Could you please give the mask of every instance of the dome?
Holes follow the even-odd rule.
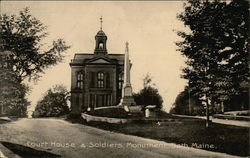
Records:
[[[101,30],[97,32],[96,36],[106,36],[106,34]]]

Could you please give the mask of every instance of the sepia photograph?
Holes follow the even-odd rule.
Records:
[[[211,158],[227,158],[250,157],[250,142],[249,73],[249,2],[245,0],[148,0],[143,1],[135,0],[95,0],[91,1],[81,0],[23,0],[19,1],[9,0],[1,0],[0,6],[0,158]]]

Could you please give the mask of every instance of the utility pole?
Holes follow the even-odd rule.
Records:
[[[207,61],[206,64],[204,71],[205,77],[205,97],[206,111],[206,119],[207,117],[206,122],[206,127],[209,127],[209,108],[208,97],[207,92],[209,88],[208,89],[208,84],[207,69]],[[205,55],[205,58],[207,58],[207,55]]]
[[[208,93],[207,95],[209,88],[209,78],[207,72],[209,65],[208,60],[207,62],[206,60],[206,64],[204,69],[205,81],[205,88],[206,86],[205,91],[205,96],[206,112],[206,126],[208,129],[209,125],[209,120],[210,122],[209,117],[209,106],[208,97]],[[205,55],[205,59],[207,60],[208,57],[206,53]],[[208,46],[207,44],[207,48],[208,50]]]
[[[204,70],[205,80],[205,95],[206,111],[206,119],[207,117],[206,122],[206,126],[208,129],[209,125],[209,121],[210,123],[209,116],[209,106],[208,97],[209,85],[210,87],[209,82],[210,82],[209,78],[209,74],[207,73],[209,66],[209,62],[207,61],[208,59],[208,55],[207,55],[209,47],[208,48],[208,44],[206,45],[207,51],[206,53],[205,51],[206,55],[205,53],[205,58],[206,62]]]
[[[206,126],[208,129],[210,121],[209,116],[209,108],[208,93],[210,85],[210,80],[208,72],[207,73],[209,66],[208,56],[209,50],[209,46],[208,42],[209,42],[208,40],[205,46],[205,61],[206,61],[204,70],[205,80],[205,96],[206,112]],[[204,26],[205,32],[204,32],[206,37],[204,38],[209,39],[210,37],[209,27],[209,23],[205,23]]]

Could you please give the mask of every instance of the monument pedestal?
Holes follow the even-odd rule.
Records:
[[[120,104],[118,105],[127,106],[136,105],[136,104],[133,97],[131,96],[126,96],[128,97],[123,97],[121,100]]]
[[[136,105],[136,104],[132,95],[132,88],[130,84],[126,84],[128,85],[124,85],[123,89],[121,90],[123,90],[122,95],[122,97],[119,105],[126,106]]]

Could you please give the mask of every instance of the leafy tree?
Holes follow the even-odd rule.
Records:
[[[137,105],[145,105],[143,106],[152,105],[156,105],[157,107],[157,108],[161,109],[162,107],[163,100],[159,93],[157,88],[154,87],[155,84],[152,84],[152,78],[148,73],[143,80],[143,84],[144,88],[139,91],[138,93],[134,93],[133,96]]]
[[[37,104],[35,110],[32,115],[34,117],[56,117],[64,115],[69,113],[69,108],[67,104],[68,97],[69,93],[66,88],[62,85],[57,85],[50,89],[46,92],[44,96]]]
[[[228,102],[236,96],[241,96],[247,90],[240,84],[249,82],[248,51],[247,53],[248,37],[248,22],[249,10],[248,12],[249,5],[247,1],[243,0],[234,0],[230,2],[189,0],[184,6],[184,12],[178,15],[179,20],[183,21],[185,25],[190,28],[190,33],[178,32],[178,35],[182,37],[184,40],[177,43],[180,53],[187,58],[186,63],[187,67],[183,69],[183,73],[182,77],[188,80],[190,88],[193,94],[204,100],[208,104],[215,103],[219,104],[225,101]]]
[[[187,115],[203,115],[205,114],[204,107],[201,102],[197,96],[193,96],[190,92],[187,86],[186,86],[184,90],[185,91],[180,92],[176,98],[172,108],[171,107],[170,113],[176,114]]]
[[[25,96],[28,91],[28,87],[25,85],[17,81],[15,77],[15,74],[11,71],[2,67],[0,70],[0,107],[4,107],[1,109],[3,109],[2,113],[7,116],[24,117],[28,116],[27,115],[26,110],[27,112],[27,106],[30,104],[25,97]]]
[[[1,14],[0,17],[0,74],[0,90],[1,88],[0,104],[4,106],[8,111],[9,115],[23,116],[26,114],[26,110],[29,103],[25,97],[28,91],[28,87],[21,82],[27,78],[36,80],[45,69],[58,63],[62,61],[64,56],[63,52],[69,48],[61,38],[53,42],[52,45],[47,48],[45,46],[42,42],[47,35],[46,29],[47,27],[37,19],[31,15],[28,8],[26,8],[18,13],[20,15],[11,15]],[[8,86],[10,87],[8,90]]]
[[[152,78],[150,74],[148,73],[147,73],[143,80],[143,86],[144,88],[151,85],[152,82]]]
[[[6,51],[10,51],[14,53],[9,56],[7,62],[9,68],[15,73],[15,77],[21,82],[27,77],[37,79],[40,73],[43,73],[45,69],[62,61],[64,56],[65,55],[61,54],[69,48],[61,38],[53,42],[52,46],[45,49],[42,41],[48,34],[46,31],[46,26],[37,19],[31,15],[29,10],[30,9],[26,8],[20,12],[18,16],[14,15],[10,15],[2,14],[0,16],[1,25],[0,34],[1,38],[0,43],[1,50]]]

